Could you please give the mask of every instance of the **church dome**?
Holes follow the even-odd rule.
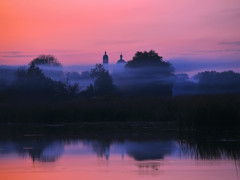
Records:
[[[108,59],[108,55],[106,54],[106,50],[105,53],[103,57],[103,59]]]
[[[105,53],[103,57],[103,62],[104,64],[108,64],[108,55],[106,54],[106,50]]]
[[[126,63],[125,59],[124,61],[123,59],[123,55],[121,53],[120,58],[117,62],[118,63]]]

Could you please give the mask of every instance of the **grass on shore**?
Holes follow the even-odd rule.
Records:
[[[57,103],[31,103],[31,104],[22,102],[16,103],[0,103],[0,122],[3,123],[71,123],[94,122],[153,122],[172,123],[177,124],[181,129],[202,130],[206,130],[210,129],[214,131],[215,129],[232,130],[238,129],[240,126],[240,95],[200,95],[196,96],[161,97],[133,97],[129,98],[123,97],[106,97],[87,99],[79,99],[72,101]]]

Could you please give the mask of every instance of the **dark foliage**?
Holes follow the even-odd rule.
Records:
[[[33,60],[29,63],[31,65],[33,63],[36,65],[41,65],[56,66],[61,66],[61,64],[54,56],[50,55],[41,55],[39,56]]]
[[[93,89],[91,85],[87,88],[88,94],[92,94],[92,90],[94,90],[94,94],[98,96],[105,95],[109,95],[113,94],[115,88],[113,84],[112,77],[110,76],[108,71],[104,69],[103,65],[99,64],[96,64],[96,66],[93,70],[92,68],[91,71],[90,76],[95,79]]]
[[[219,72],[213,71],[207,71],[199,73],[195,76],[195,79],[199,80],[198,85],[198,94],[214,94],[233,93],[240,93],[240,74],[232,71]]]
[[[80,96],[82,97],[89,98],[93,97],[95,95],[94,92],[94,88],[92,84],[90,84],[86,89],[86,90],[80,92]]]
[[[3,93],[7,95],[4,99],[18,102],[25,101],[41,102],[48,101],[54,101],[64,99],[72,98],[76,96],[76,91],[77,93],[78,88],[77,84],[72,85],[68,82],[64,83],[56,81],[53,81],[52,79],[45,77],[41,70],[32,63],[28,69],[26,70],[22,68],[19,69],[16,73],[16,80],[9,86],[6,89]]]
[[[172,89],[174,81],[174,73],[173,75],[174,69],[170,63],[163,61],[163,58],[156,53],[155,51],[151,50],[152,51],[137,52],[131,61],[128,61],[126,65],[126,73],[128,77],[123,77],[123,78],[130,80],[132,84],[126,84],[125,88],[127,92],[124,92],[130,95],[134,95],[155,96],[168,96],[172,95]]]
[[[85,99],[86,98],[73,101],[64,102],[60,102],[52,104],[42,104],[28,105],[25,100],[19,105],[15,103],[10,103],[0,104],[0,112],[1,110],[0,122],[27,123],[58,123],[62,122],[66,123],[77,122],[140,122],[159,122],[169,124],[176,124],[181,130],[186,131],[195,132],[200,136],[206,134],[216,134],[224,132],[238,131],[240,127],[240,95],[214,95],[210,96],[202,95],[200,96],[163,97],[139,97],[135,98],[109,97],[104,97]]]
[[[168,67],[171,65],[168,63],[163,61],[163,60],[162,56],[159,56],[155,51],[151,50],[148,53],[147,51],[141,52],[137,52],[135,55],[132,60],[127,62],[126,67],[135,68],[139,67],[154,66]]]
[[[91,69],[90,75],[92,78],[96,78],[103,75],[103,74],[107,72],[104,68],[105,67],[101,64],[96,64],[95,68]]]

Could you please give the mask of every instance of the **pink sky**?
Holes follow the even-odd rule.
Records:
[[[77,64],[89,64],[101,62],[104,51],[108,52],[111,63],[115,63],[119,58],[120,53],[123,53],[124,59],[130,60],[136,51],[140,51],[153,49],[163,56],[165,60],[177,59],[177,58],[194,60],[204,58],[202,59],[227,61],[231,59],[235,61],[240,60],[240,0],[130,0],[63,0],[0,0],[0,65],[26,64],[35,57],[41,54],[54,54],[64,65]]]

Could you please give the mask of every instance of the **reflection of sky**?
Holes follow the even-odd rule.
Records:
[[[46,160],[52,161],[56,160],[63,155],[80,156],[90,155],[95,154],[98,156],[105,157],[106,159],[111,158],[111,155],[118,155],[124,158],[126,156],[132,157],[136,160],[147,160],[162,159],[166,156],[170,156],[178,151],[178,146],[176,142],[172,141],[168,141],[164,142],[160,141],[149,141],[141,142],[127,141],[123,142],[107,143],[99,141],[76,141],[63,145],[63,143],[59,141],[54,141],[47,143],[40,143],[39,146],[35,144],[33,145],[30,143],[23,143],[25,144],[10,142],[0,142],[0,154],[4,155],[15,153],[17,153],[21,155],[25,155],[29,153],[33,159],[37,159],[41,161],[48,161]]]
[[[189,179],[193,179],[200,180],[204,179],[209,180],[215,180],[236,179],[239,168],[239,161],[227,160],[228,159],[197,160],[193,158],[187,159],[180,154],[178,141],[131,141],[115,142],[101,141],[75,140],[66,142],[62,141],[49,141],[44,143],[39,141],[31,147],[31,142],[0,142],[0,179],[25,180],[29,180],[56,179],[60,180],[73,179],[103,180],[110,179],[118,180],[129,179],[135,180],[144,179],[152,180],[157,179],[163,179],[167,180],[180,179],[184,180]],[[36,161],[32,161],[33,156],[36,156]],[[54,162],[55,163],[47,163],[45,162]],[[35,146],[39,143],[39,147]],[[28,152],[29,156],[25,156]],[[33,152],[35,147],[36,152]]]
[[[51,141],[42,140],[38,141],[26,141],[22,142],[6,141],[0,141],[0,157],[9,157],[17,155],[21,157],[26,158],[30,157],[32,161],[49,162],[54,162],[62,158],[62,156],[70,156],[74,157],[81,156],[83,157],[88,156],[94,156],[103,159],[107,160],[111,160],[115,155],[122,159],[129,158],[140,162],[149,161],[163,160],[166,158],[173,158],[177,159],[181,158],[186,159],[203,158],[213,158],[220,159],[227,158],[231,159],[235,158],[239,156],[238,145],[237,143],[233,144],[220,144],[214,149],[214,145],[208,144],[202,147],[197,148],[197,146],[190,146],[186,142],[186,144],[176,141],[161,141],[157,140],[151,141],[129,141],[129,140],[118,142],[101,141],[93,140],[80,140],[68,141],[67,143],[63,141]],[[230,153],[228,150],[228,146],[233,149]]]
[[[105,155],[112,154],[117,154],[123,156],[128,155],[126,156],[131,156],[135,157],[135,155],[144,158],[149,159],[147,158],[154,159],[160,159],[164,158],[165,155],[170,155],[175,153],[178,148],[177,144],[176,143],[171,141],[167,142],[155,141],[145,142],[141,142],[125,141],[127,142],[119,143],[114,143],[108,146],[110,147],[106,149]],[[77,144],[72,144],[65,146],[64,153],[64,154],[73,155],[83,155],[96,153],[96,149],[95,148],[94,150],[92,146],[93,142],[89,143],[84,142],[80,142]],[[99,143],[99,149],[101,149],[101,143]],[[148,155],[151,154],[151,156]]]

